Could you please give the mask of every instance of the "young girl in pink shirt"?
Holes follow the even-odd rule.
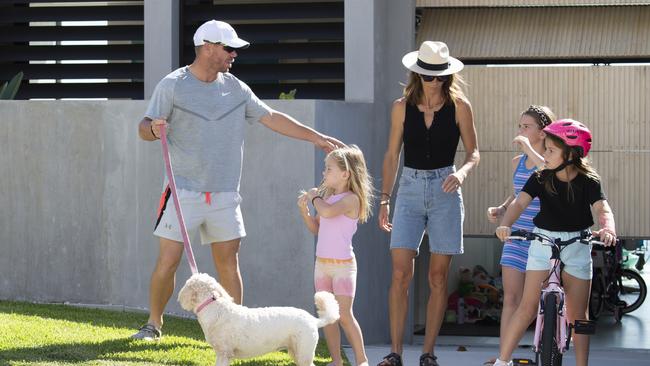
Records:
[[[362,152],[357,146],[352,146],[333,150],[326,156],[322,182],[319,188],[313,188],[299,196],[298,204],[304,223],[311,232],[318,235],[314,276],[316,291],[328,291],[334,294],[340,306],[340,324],[355,354],[356,365],[367,366],[368,362],[364,347],[362,332],[352,310],[355,293],[357,268],[352,245],[352,238],[357,228],[357,222],[366,222],[371,212],[372,184]],[[333,362],[327,366],[343,366],[340,350],[341,342],[339,323],[324,327],[324,333]],[[317,212],[315,216],[310,215],[308,205],[310,201]]]

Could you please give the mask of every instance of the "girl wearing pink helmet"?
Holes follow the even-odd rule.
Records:
[[[602,190],[600,178],[586,158],[591,148],[592,136],[588,128],[580,122],[569,119],[561,119],[544,128],[546,149],[544,153],[545,169],[530,177],[515,200],[509,206],[495,234],[502,240],[510,235],[512,225],[535,197],[539,197],[540,210],[533,220],[536,227],[535,232],[563,240],[578,236],[593,225],[592,207],[601,229],[596,233],[607,246],[616,244],[615,222],[612,211]],[[529,325],[536,316],[542,282],[546,279],[550,266],[549,261],[551,249],[536,241],[532,241],[529,249],[522,300],[510,321],[507,331],[501,338],[500,354],[494,366],[512,365],[512,353]],[[565,247],[560,256],[565,265],[562,275],[567,301],[567,314],[571,324],[577,319],[588,319],[588,305],[592,267],[590,245],[575,243]],[[588,362],[589,336],[574,334],[576,366],[586,366]]]

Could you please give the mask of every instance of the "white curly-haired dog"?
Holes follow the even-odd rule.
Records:
[[[216,353],[216,366],[229,365],[232,358],[249,358],[282,349],[287,349],[297,366],[312,366],[315,349],[318,341],[318,328],[334,323],[339,317],[339,306],[333,295],[327,292],[319,292],[315,294],[315,301],[319,318],[316,318],[304,310],[292,307],[280,307],[250,308],[234,303],[232,298],[218,282],[208,274],[200,273],[191,276],[180,291],[178,298],[182,308],[195,313],[204,333],[206,341],[212,346]]]

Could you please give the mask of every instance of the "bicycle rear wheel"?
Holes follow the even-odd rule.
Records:
[[[626,304],[622,309],[622,313],[629,313],[639,308],[644,301],[647,295],[647,287],[645,282],[641,276],[635,271],[628,269],[624,269],[621,275],[621,279],[618,296],[620,300],[624,301]]]
[[[562,362],[562,356],[557,346],[558,342],[557,337],[558,333],[557,329],[558,325],[557,296],[553,293],[548,293],[544,302],[544,318],[541,345],[541,366],[561,366]]]

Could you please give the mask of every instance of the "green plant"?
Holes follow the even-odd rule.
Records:
[[[8,82],[3,83],[2,87],[0,87],[0,100],[8,100],[13,99],[17,93],[22,81],[23,77],[23,72],[19,72]]]
[[[287,93],[281,92],[279,98],[280,99],[290,100],[294,100],[296,95],[297,89],[293,89]]]

